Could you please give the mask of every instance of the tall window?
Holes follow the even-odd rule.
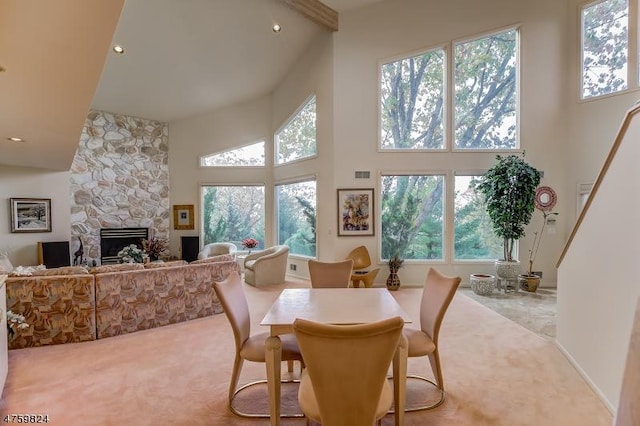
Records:
[[[316,97],[312,96],[296,113],[275,135],[276,155],[275,160],[276,164],[282,164],[317,155],[316,140]]]
[[[460,149],[518,149],[517,126],[517,68],[518,30],[512,29],[484,37],[460,43],[454,44],[454,126],[455,148]]]
[[[388,63],[381,65],[380,88],[381,99],[380,112],[380,126],[381,130],[380,143],[382,149],[444,149],[443,107],[444,95],[445,55],[443,48]]]
[[[249,145],[201,157],[200,162],[201,166],[208,167],[224,167],[261,166],[265,165],[265,141],[261,141],[256,143]]]
[[[621,91],[627,89],[629,34],[629,5],[627,0],[604,0],[582,6],[582,97],[587,98]]]
[[[316,179],[293,183],[281,184],[276,185],[277,219],[278,226],[277,235],[278,243],[290,246],[290,253],[299,255],[316,257]]]
[[[454,188],[454,260],[486,260],[502,258],[502,240],[495,235],[485,208],[482,195],[475,191],[475,184],[479,182],[480,176],[455,175]]]
[[[382,175],[381,182],[381,256],[385,260],[397,254],[406,259],[422,260],[429,259],[443,259],[444,211],[444,175]]]
[[[215,242],[232,242],[239,246],[242,240],[250,237],[259,241],[259,248],[264,248],[265,226],[264,215],[265,211],[264,206],[265,199],[264,186],[201,186],[201,199],[203,223],[203,244]]]

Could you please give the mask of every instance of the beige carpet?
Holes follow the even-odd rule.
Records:
[[[9,351],[9,373],[0,406],[2,418],[11,413],[48,414],[53,425],[267,425],[269,420],[239,418],[228,412],[226,398],[233,357],[233,337],[225,315],[216,316],[98,341]],[[510,321],[463,295],[457,294],[445,319],[440,342],[448,397],[443,405],[432,411],[407,413],[405,425],[508,425],[609,426],[613,417],[588,386],[551,342]],[[265,331],[257,324],[284,285],[259,288],[245,287],[252,311],[253,332]],[[416,320],[421,289],[406,288],[393,293],[411,316]],[[264,364],[246,363],[241,383],[266,376]],[[265,394],[258,389],[240,403],[254,408],[264,406]],[[430,375],[426,359],[409,359],[409,371]],[[295,410],[295,387],[284,387],[283,398]],[[305,425],[304,419],[284,419],[282,425]],[[288,282],[288,286],[307,286],[306,281]],[[387,415],[382,424],[393,425],[393,416]]]

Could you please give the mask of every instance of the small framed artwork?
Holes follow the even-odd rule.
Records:
[[[11,233],[52,232],[51,211],[51,199],[29,198],[10,198],[11,224]]]
[[[173,212],[174,230],[194,230],[194,205],[173,205]]]
[[[338,201],[338,236],[374,236],[374,189],[337,189]]]

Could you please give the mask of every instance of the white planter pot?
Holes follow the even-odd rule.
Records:
[[[470,283],[472,291],[477,294],[485,296],[491,294],[494,290],[496,286],[496,279],[494,275],[484,274],[470,274]]]
[[[514,261],[496,260],[495,262],[496,274],[499,278],[498,289],[506,291],[513,291],[517,290],[517,278],[520,273],[521,267],[520,261]]]

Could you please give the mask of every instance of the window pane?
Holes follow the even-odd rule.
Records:
[[[317,151],[316,146],[316,99],[314,95],[301,109],[276,135],[276,164],[281,164],[308,157],[316,155]]]
[[[405,259],[443,259],[444,209],[444,176],[436,175],[395,176],[388,175],[381,178],[381,251],[383,260],[398,254]]]
[[[584,8],[582,12],[582,96],[586,98],[620,91],[627,88],[628,40],[628,0],[606,0]]]
[[[459,149],[518,149],[516,108],[517,90],[517,31],[513,29],[486,37],[455,45],[455,61],[454,66],[455,94],[454,99],[455,147]]]
[[[316,257],[316,182],[314,180],[276,186],[278,231],[278,244],[284,244],[290,247],[290,253],[312,257]]]
[[[443,127],[444,51],[439,50],[381,65],[381,103],[380,110],[381,134],[380,145],[382,149],[444,149]]]
[[[264,248],[265,225],[264,220],[264,186],[202,186],[203,223],[203,244],[215,242],[233,242],[241,249],[241,241],[246,238],[253,238],[259,241],[258,248]]]
[[[214,154],[207,156],[201,157],[201,166],[212,167],[216,166],[220,167],[229,166],[265,166],[265,142],[263,141],[254,144],[231,150]]]
[[[475,185],[482,176],[455,176],[455,197],[454,228],[455,240],[454,259],[459,260],[468,259],[498,259],[502,257],[502,240],[494,234],[481,193],[475,191]]]

